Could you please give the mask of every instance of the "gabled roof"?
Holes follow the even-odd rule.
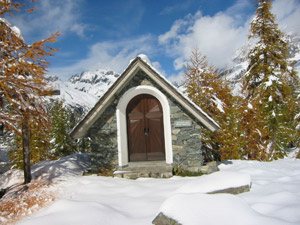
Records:
[[[171,96],[184,108],[189,112],[210,131],[215,131],[220,128],[218,124],[210,117],[199,107],[195,104],[179,91],[163,76],[154,68],[152,66],[149,61],[145,60],[146,55],[140,55],[133,60],[122,74],[106,92],[99,100],[95,105],[86,115],[74,128],[70,133],[72,137],[77,138],[83,137],[87,131],[92,125],[102,114],[105,110],[115,98],[116,94],[118,94],[128,83],[137,73],[140,70],[142,70],[163,89]]]

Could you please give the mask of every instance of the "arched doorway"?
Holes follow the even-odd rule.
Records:
[[[165,160],[165,153],[164,132],[163,113],[162,106],[158,99],[151,95],[147,94],[140,94],[131,99],[127,106],[126,111],[127,124],[128,146],[128,151],[129,161],[146,161],[161,160]]]

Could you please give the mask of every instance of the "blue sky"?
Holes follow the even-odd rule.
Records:
[[[154,66],[163,74],[173,81],[178,79],[182,73],[183,66],[188,60],[192,50],[196,47],[208,58],[209,62],[219,68],[223,67],[231,63],[232,54],[247,41],[247,37],[249,30],[249,23],[255,11],[252,0],[115,0],[41,0],[35,4],[36,10],[30,14],[17,14],[17,18],[10,18],[10,22],[20,28],[26,42],[30,43],[47,37],[52,32],[59,30],[61,35],[52,47],[61,49],[54,56],[49,58],[50,63],[49,73],[56,75],[65,80],[74,74],[85,70],[102,69],[111,69],[120,73],[126,68],[131,59],[142,53],[148,55]],[[300,0],[274,0],[273,5],[273,11],[276,15],[281,29],[287,32],[295,32],[300,34]]]

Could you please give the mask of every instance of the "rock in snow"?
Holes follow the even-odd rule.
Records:
[[[248,174],[244,173],[224,171],[219,172],[208,175],[204,175],[195,180],[190,181],[183,185],[183,186],[176,190],[176,193],[210,193],[225,190],[231,188],[237,188],[246,186],[251,187],[251,178]]]
[[[160,211],[165,215],[171,218],[180,224],[189,225],[201,224],[210,225],[222,224],[235,225],[243,224],[244,225],[268,225],[266,224],[275,225],[285,225],[290,224],[283,221],[281,221],[274,218],[266,217],[253,210],[247,203],[247,202],[234,195],[226,194],[218,194],[212,195],[197,193],[190,193],[186,194],[180,193],[182,194],[176,194],[167,199],[161,206]]]

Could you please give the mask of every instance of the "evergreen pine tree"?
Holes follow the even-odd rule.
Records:
[[[77,152],[78,147],[75,141],[69,134],[69,132],[74,125],[75,121],[74,122],[74,117],[72,120],[72,112],[65,107],[63,103],[63,101],[53,100],[52,99],[50,106],[49,112],[51,119],[51,125],[52,129],[51,133],[52,139],[52,144],[51,148],[54,152],[54,155],[61,157],[69,155],[73,153]]]
[[[268,159],[283,157],[285,153],[284,150],[292,140],[295,130],[292,124],[294,111],[293,103],[294,101],[293,94],[293,90],[290,85],[291,81],[296,83],[298,79],[292,67],[288,62],[288,44],[283,40],[284,34],[278,29],[278,25],[275,22],[275,16],[270,12],[271,6],[271,0],[257,0],[258,4],[255,16],[251,23],[251,32],[248,38],[253,38],[257,39],[257,43],[251,51],[248,56],[250,62],[245,76],[243,88],[244,93],[249,104],[255,107],[255,114],[252,120],[256,122],[253,132],[257,132],[258,135],[250,135],[253,139],[248,141],[257,144],[253,151],[257,152],[261,149],[265,149]],[[265,156],[261,158],[265,160]]]

